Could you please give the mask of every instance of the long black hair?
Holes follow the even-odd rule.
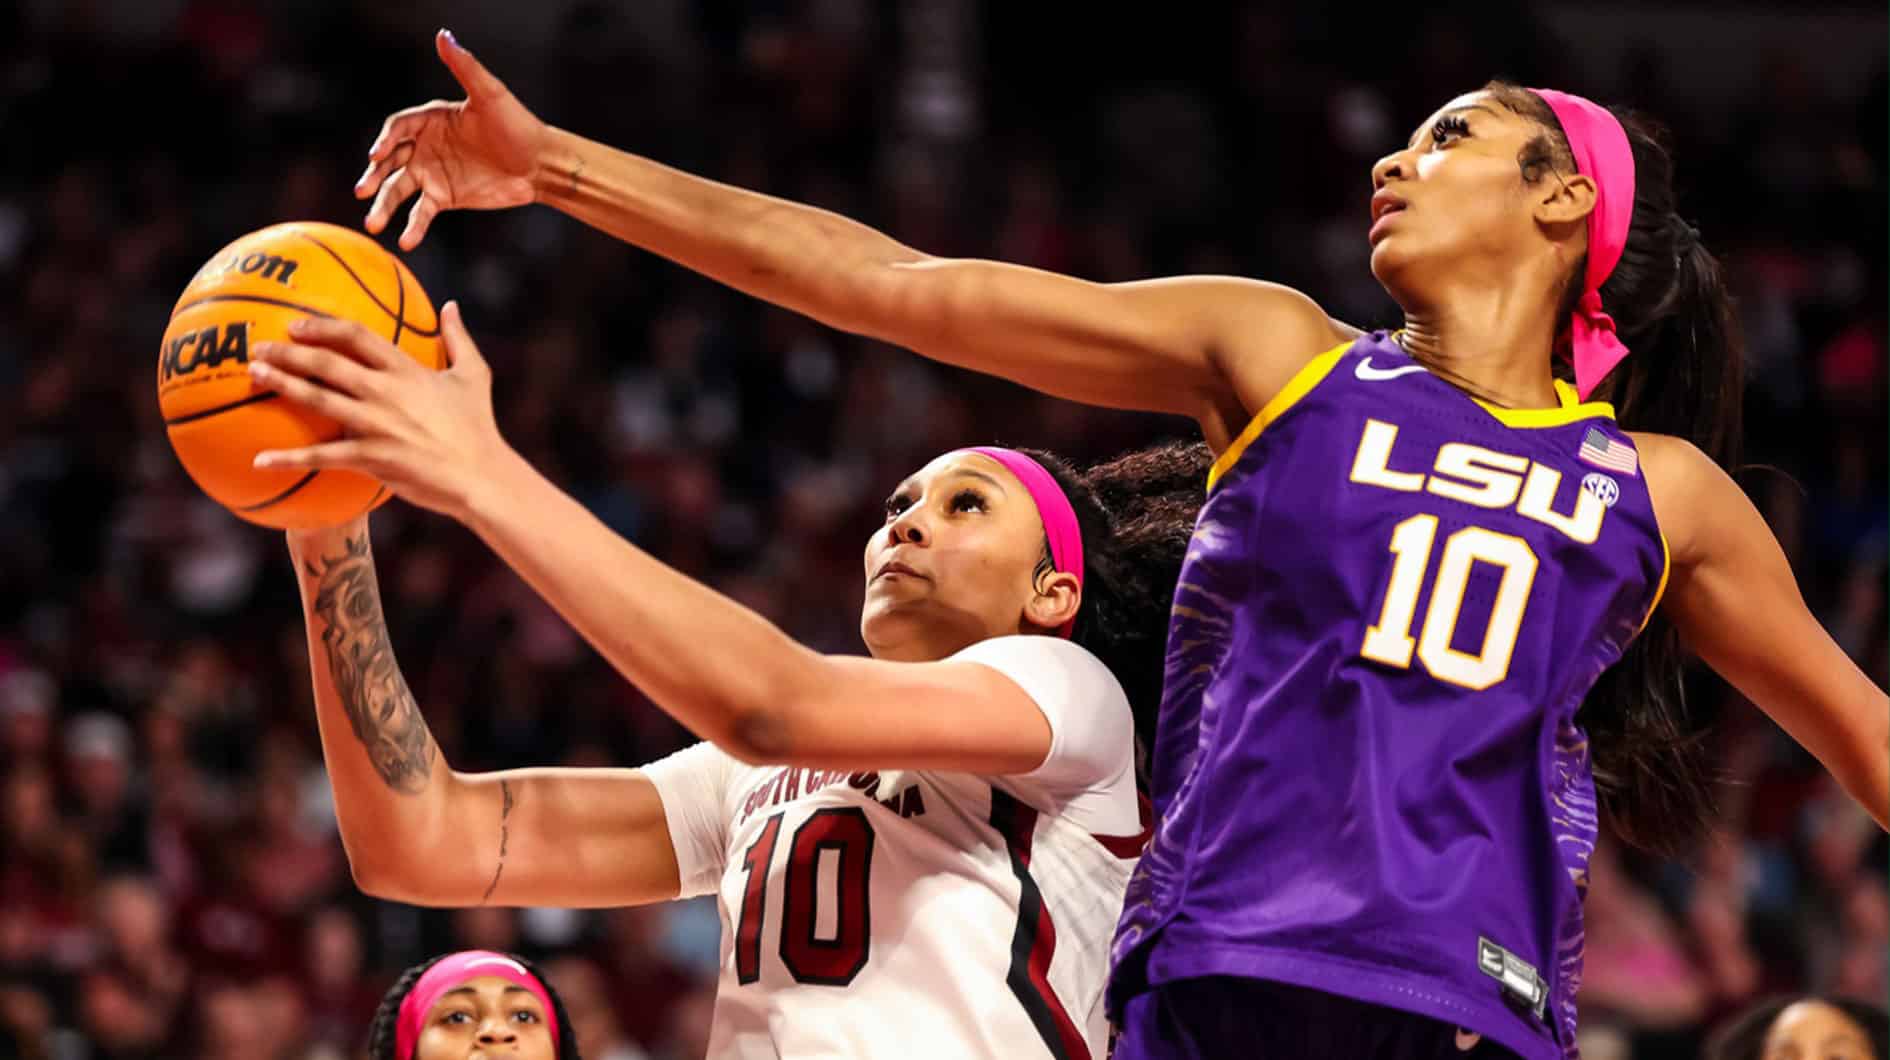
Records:
[[[1710,1060],[1762,1060],[1765,1039],[1778,1016],[1790,1005],[1805,1001],[1822,1003],[1840,1011],[1863,1032],[1873,1052],[1872,1060],[1890,1060],[1890,1019],[1882,1007],[1858,1000],[1819,996],[1791,996],[1771,999],[1757,1004],[1715,1034],[1709,1041],[1704,1055]]]
[[[1047,469],[1069,498],[1083,538],[1085,566],[1082,603],[1072,628],[1072,640],[1095,654],[1114,673],[1129,699],[1140,749],[1151,747],[1162,688],[1167,627],[1179,573],[1206,490],[1207,473],[1214,457],[1205,443],[1170,442],[1128,453],[1079,471],[1058,456],[1037,450],[1021,449]],[[1047,539],[1037,570],[1039,577],[1052,571]]]
[[[1745,345],[1718,260],[1700,243],[1698,231],[1677,212],[1673,162],[1664,129],[1647,118],[1616,109],[1635,159],[1635,192],[1630,228],[1621,258],[1599,292],[1623,342],[1633,351],[1605,379],[1600,392],[1614,403],[1623,429],[1665,433],[1688,440],[1722,467],[1733,468],[1739,457]],[[1619,661],[1599,678],[1577,715],[1590,741],[1598,798],[1614,830],[1628,843],[1664,854],[1684,851],[1702,833],[1713,809],[1713,780],[1704,752],[1704,726],[1689,709],[1683,690],[1683,655],[1676,630],[1657,613]],[[1524,181],[1531,184],[1577,170],[1565,132],[1547,102],[1530,90],[1499,80],[1484,87],[1502,106],[1544,127],[1517,157]],[[1564,326],[1582,292],[1586,257],[1574,264],[1560,310]]]
[[[413,1057],[396,1057],[398,1016],[401,1005],[426,971],[449,954],[425,960],[407,969],[386,992],[369,1026],[367,1046],[368,1060],[413,1060]],[[575,1031],[558,991],[533,962],[509,952],[505,956],[521,965],[543,986],[551,1004],[552,1016],[558,1026],[556,1060],[581,1060]]]

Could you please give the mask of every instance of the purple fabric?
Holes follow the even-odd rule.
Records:
[[[1557,1059],[1573,1048],[1574,997],[1580,974],[1582,886],[1597,827],[1587,741],[1573,720],[1584,696],[1637,632],[1655,597],[1666,562],[1645,481],[1584,462],[1591,431],[1630,451],[1633,445],[1600,404],[1523,415],[1532,426],[1511,426],[1420,365],[1383,333],[1363,337],[1231,462],[1203,506],[1181,576],[1171,620],[1163,700],[1150,761],[1158,826],[1131,882],[1116,941],[1111,1011],[1153,985],[1220,974],[1289,983],[1423,1014],[1477,1032],[1533,1060]],[[1471,656],[1485,651],[1506,568],[1527,585],[1503,675],[1478,690],[1433,675],[1422,632],[1436,621],[1449,651]],[[1500,980],[1479,969],[1486,938],[1540,975],[1542,1012],[1511,1003]],[[1400,666],[1365,655],[1368,629],[1402,626],[1419,648]],[[1532,476],[1555,516],[1589,513],[1590,542],[1522,511]],[[1409,572],[1408,620],[1387,619],[1395,568]],[[1472,482],[1451,468],[1478,467],[1492,485],[1469,500],[1443,495]],[[1430,612],[1456,541],[1459,589]],[[1364,452],[1367,433],[1397,430],[1382,458]],[[1508,568],[1482,558],[1491,548],[1514,558]],[[1411,528],[1435,530],[1420,549]]]

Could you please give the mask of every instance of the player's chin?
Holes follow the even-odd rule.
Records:
[[[1417,265],[1409,239],[1387,234],[1374,242],[1371,248],[1370,265],[1372,273],[1383,288],[1397,301],[1400,291],[1407,287],[1407,278],[1415,275],[1414,270]]]
[[[915,631],[926,624],[927,609],[923,595],[905,588],[869,585],[861,614],[860,629],[863,640],[871,650],[876,646],[897,644],[910,638]]]

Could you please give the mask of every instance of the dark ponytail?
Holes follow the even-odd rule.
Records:
[[[1057,456],[1037,450],[1023,450],[1045,467],[1064,490],[1075,510],[1085,546],[1084,595],[1071,637],[1102,660],[1122,684],[1131,706],[1140,750],[1151,746],[1161,697],[1168,621],[1179,573],[1206,490],[1206,477],[1213,458],[1206,444],[1174,442],[1134,451],[1079,472]],[[1039,571],[1049,571],[1048,543]]]
[[[407,969],[384,995],[369,1025],[366,1056],[371,1060],[413,1060],[412,1057],[396,1057],[398,1016],[401,1005],[427,970],[447,955],[441,955],[421,962]],[[552,1015],[559,1029],[557,1060],[581,1060],[575,1033],[561,997],[556,989],[534,963],[515,954],[505,954],[533,975],[542,984],[551,1003]]]
[[[1737,466],[1743,391],[1744,342],[1718,260],[1701,244],[1697,230],[1677,213],[1672,160],[1663,128],[1643,117],[1616,110],[1635,158],[1635,199],[1628,237],[1620,260],[1599,293],[1631,354],[1604,381],[1599,395],[1614,402],[1623,429],[1673,435],[1691,442],[1722,467]],[[1682,688],[1683,654],[1676,631],[1659,613],[1591,690],[1577,718],[1589,736],[1598,796],[1615,831],[1628,843],[1664,854],[1682,852],[1702,833],[1713,811],[1713,781],[1703,749],[1704,726],[1689,710]],[[1526,181],[1576,171],[1571,150],[1553,111],[1535,92],[1494,81],[1485,88],[1507,108],[1543,126],[1544,134],[1527,144],[1519,160]],[[1580,294],[1586,259],[1576,262],[1561,306],[1564,325]]]

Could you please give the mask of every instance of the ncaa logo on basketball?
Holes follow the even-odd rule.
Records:
[[[1582,489],[1593,495],[1609,508],[1614,507],[1619,498],[1619,487],[1615,479],[1607,475],[1599,473],[1588,473],[1581,482]]]

